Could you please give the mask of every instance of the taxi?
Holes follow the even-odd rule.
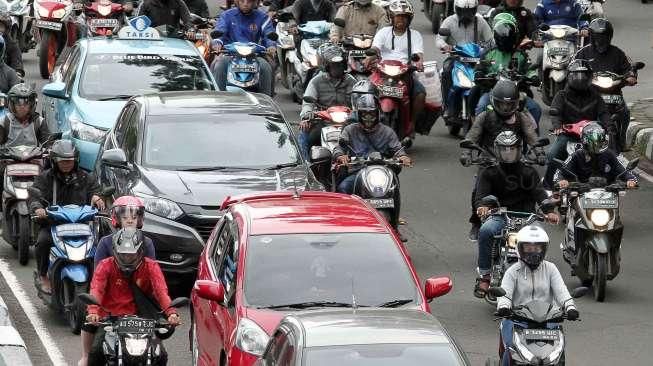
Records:
[[[151,21],[145,16],[133,18],[114,36],[81,39],[62,56],[51,77],[51,82],[43,87],[42,115],[51,131],[63,132],[63,138],[71,139],[80,152],[80,166],[87,171],[93,171],[100,146],[107,133],[114,125],[120,112],[129,98],[135,95],[165,91],[202,91],[218,89],[209,67],[193,44],[183,39],[163,37],[156,29],[150,27]]]

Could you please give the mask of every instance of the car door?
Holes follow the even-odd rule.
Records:
[[[65,106],[65,100],[43,96],[42,114],[50,130],[54,132],[66,131],[67,122],[64,126],[66,114],[62,108]],[[51,77],[51,82],[63,82],[71,86],[74,81],[74,74],[76,73],[77,67],[72,66],[79,64],[81,57],[80,47],[76,44],[67,54],[61,65]],[[69,93],[71,88],[68,88]]]

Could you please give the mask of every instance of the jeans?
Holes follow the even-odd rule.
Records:
[[[479,275],[482,276],[489,274],[491,270],[491,260],[492,242],[495,235],[499,235],[506,224],[505,219],[500,216],[490,216],[480,227],[478,239],[478,263]]]
[[[449,102],[448,97],[450,92],[452,88],[452,75],[451,77],[454,62],[454,58],[448,56],[443,62],[443,70],[441,80],[441,90],[445,107],[449,107],[448,102]]]
[[[557,169],[552,163],[554,159],[566,160],[568,154],[566,148],[568,141],[574,141],[572,137],[562,134],[558,135],[556,139],[550,147],[547,156],[547,168],[544,177],[544,187],[547,189],[552,190],[553,186],[553,181],[555,173]]]
[[[338,184],[337,191],[338,192],[340,193],[353,194],[355,187],[356,178],[358,177],[358,172],[351,174],[345,178]]]
[[[321,144],[321,131],[323,124],[319,122],[313,121],[308,131],[299,130],[298,140],[300,151],[305,160],[310,161],[310,151],[312,146],[317,146]]]
[[[37,239],[35,250],[35,257],[37,264],[37,269],[40,276],[46,276],[48,271],[49,263],[49,258],[50,250],[53,245],[51,234],[50,225],[40,227]]]
[[[501,362],[501,366],[509,366],[511,357],[509,349],[513,344],[513,336],[514,322],[509,319],[503,319],[501,322],[501,336],[504,349]]]
[[[527,97],[525,106],[535,121],[536,123],[536,128],[539,129],[539,124],[542,114],[542,110],[538,103],[531,98]],[[476,107],[475,115],[477,115],[484,111],[490,104],[490,94],[485,92],[480,98]]]
[[[274,91],[274,84],[272,67],[264,57],[256,57],[259,64],[259,78],[257,86],[255,88],[256,91],[272,96]],[[227,74],[228,66],[231,60],[231,56],[220,56],[213,62],[212,69],[215,78],[219,88],[222,92],[226,90],[227,82]]]

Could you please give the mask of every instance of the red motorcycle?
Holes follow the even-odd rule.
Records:
[[[77,41],[77,26],[74,21],[75,15],[74,10],[83,4],[79,3],[74,4],[71,0],[61,0],[57,1],[49,0],[37,0],[34,2],[35,26],[35,39],[38,44],[39,70],[42,78],[47,79],[53,71],[58,57],[66,46],[70,47]]]
[[[85,15],[88,27],[88,36],[105,36],[114,34],[118,32],[125,22],[125,16],[122,4],[112,2],[111,0],[98,0],[84,6],[84,15]]]

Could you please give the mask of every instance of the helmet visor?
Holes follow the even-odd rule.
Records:
[[[10,100],[15,106],[22,106],[31,105],[32,101],[32,98],[28,97],[11,97]]]
[[[604,134],[602,136],[589,139],[585,142],[584,147],[589,153],[594,154],[598,154],[603,152],[608,149],[609,143],[609,137]]]
[[[505,100],[498,98],[493,98],[493,102],[492,105],[494,109],[499,115],[504,116],[509,116],[515,113],[519,106],[519,100]]]
[[[512,163],[516,162],[520,159],[521,155],[521,148],[518,144],[517,146],[497,146],[495,150],[496,150],[497,157],[501,162],[506,163]]]
[[[522,252],[526,254],[534,253],[539,254],[543,253],[544,251],[544,247],[543,243],[525,242],[521,243],[520,243],[522,248]]]
[[[120,206],[113,208],[116,215],[121,221],[128,219],[135,220],[143,217],[144,211],[144,207],[130,206]]]
[[[472,20],[475,16],[477,9],[476,7],[468,8],[464,8],[456,7],[455,11],[458,16],[462,19],[467,20]]]
[[[369,130],[373,129],[378,123],[378,115],[376,110],[363,110],[358,112],[359,116],[359,120],[362,125],[363,125],[364,129]]]

